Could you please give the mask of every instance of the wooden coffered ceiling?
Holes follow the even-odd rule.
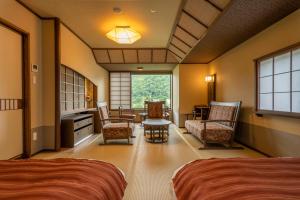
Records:
[[[98,64],[110,71],[125,70],[136,70],[138,65],[152,71],[161,70],[171,70],[178,63],[208,63],[214,59],[278,21],[296,10],[300,8],[300,0],[86,0],[16,0],[41,18],[48,17],[57,17],[91,49]],[[115,22],[122,22],[130,25],[142,34],[142,39],[131,45],[121,45],[108,40],[105,35],[113,26],[120,25]],[[117,15],[112,12],[112,7],[122,7],[122,15]],[[154,9],[156,13],[149,12]]]
[[[208,63],[220,56],[232,48],[240,44],[288,15],[300,8],[300,0],[232,0],[222,13],[208,29],[206,34],[198,41],[196,46],[189,52],[181,62],[186,63]]]
[[[188,54],[191,50],[207,33],[210,27],[213,23],[221,14],[227,5],[229,4],[230,0],[186,0],[183,5],[181,10],[178,15],[177,22],[174,27],[172,33],[170,37],[170,41],[168,45],[168,49],[174,53],[180,63]]]
[[[97,63],[102,64],[152,64],[174,64],[178,63],[178,62],[174,54],[170,50],[163,48],[94,48],[93,51]]]

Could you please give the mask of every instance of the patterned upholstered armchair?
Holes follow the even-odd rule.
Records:
[[[192,134],[198,138],[204,145],[204,149],[207,148],[207,143],[217,143],[222,144],[227,147],[232,147],[232,143],[234,138],[234,134],[236,129],[237,123],[238,118],[241,105],[241,102],[211,102],[210,106],[210,110],[208,120],[189,120],[185,121],[185,126],[188,132]]]
[[[169,109],[165,107],[165,101],[145,101],[144,104],[144,112],[148,113],[148,116],[146,116],[150,119],[165,119],[169,120],[170,115],[169,113]]]
[[[119,118],[110,118],[109,114],[109,110],[106,102],[101,102],[103,103],[97,103],[97,106],[100,117],[101,125],[101,127],[103,135],[105,145],[107,140],[118,139],[127,139],[129,144],[130,143],[130,139],[134,131],[134,125],[133,120],[129,119]]]
[[[164,106],[165,102],[163,101],[148,101],[147,104],[147,108],[148,118],[151,119],[163,119],[164,111]]]
[[[119,108],[119,118],[123,118],[130,119],[134,121],[136,117],[136,115],[135,115],[133,110],[129,109],[124,109],[121,105]]]

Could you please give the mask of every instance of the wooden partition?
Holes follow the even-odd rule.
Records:
[[[97,96],[97,86],[88,79],[79,73],[64,65],[61,65],[60,71],[61,75],[60,97],[61,107],[61,114],[63,115],[70,114],[78,112],[82,112],[88,109],[92,108],[96,108]]]

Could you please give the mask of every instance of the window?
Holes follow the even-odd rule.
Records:
[[[292,48],[281,53],[276,53],[263,59],[259,59],[257,62],[257,108],[259,114],[262,111],[266,111],[270,113],[274,113],[286,115],[295,115],[299,116],[300,112],[300,47],[296,48]]]
[[[171,83],[172,74],[142,74],[126,72],[110,72],[110,109],[117,109],[121,106],[126,109],[131,109],[129,108],[138,109],[144,108],[144,101],[149,100],[162,100],[166,102],[167,107],[171,108],[171,92],[172,88]]]
[[[131,82],[130,77],[130,73],[128,72],[111,72],[110,75],[110,108],[113,109],[117,109],[121,106],[125,109],[129,109],[130,107],[130,86]]]
[[[145,107],[144,106],[144,101],[151,100],[161,100],[166,102],[166,106],[170,108],[171,106],[171,74],[133,74],[132,77],[132,91],[131,98],[132,100],[131,104],[132,108],[136,108],[136,109]]]

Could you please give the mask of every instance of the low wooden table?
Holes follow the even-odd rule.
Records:
[[[147,119],[141,123],[144,125],[144,135],[147,141],[155,143],[157,140],[162,143],[168,141],[169,130],[169,126],[171,123],[172,122],[164,119]]]

